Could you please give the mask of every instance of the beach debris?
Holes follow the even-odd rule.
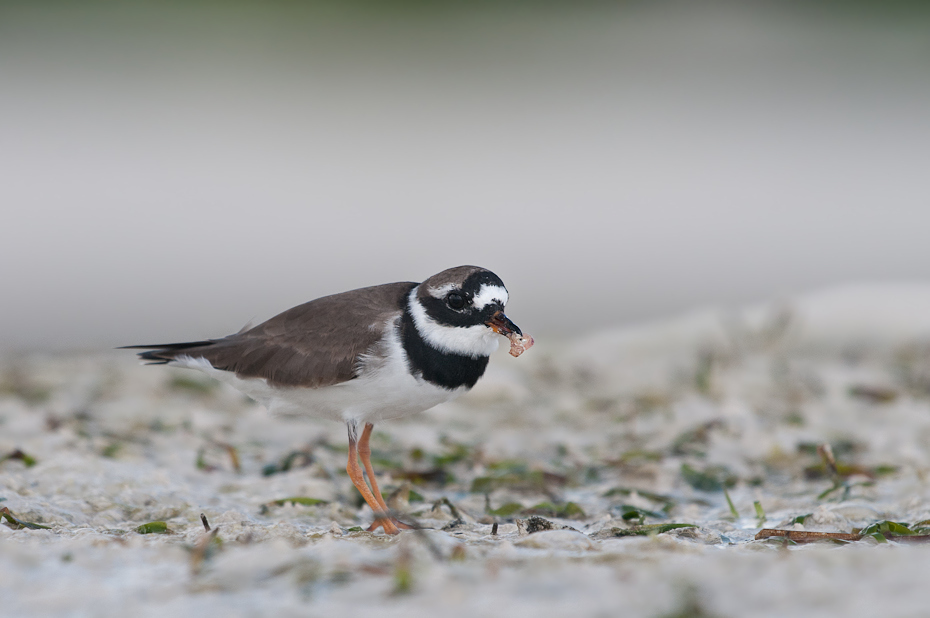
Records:
[[[726,501],[728,505],[729,511],[733,518],[738,520],[740,516],[731,499],[728,491],[724,486],[723,490]]]
[[[899,395],[898,391],[890,387],[873,385],[865,385],[859,384],[850,387],[848,393],[852,397],[864,400],[874,404],[895,402]]]
[[[141,525],[135,528],[134,531],[140,534],[166,534],[170,532],[165,521],[153,521]]]
[[[210,439],[209,443],[211,447],[220,449],[226,453],[229,458],[232,469],[237,473],[242,472],[238,449],[233,445],[223,442]],[[220,469],[219,466],[207,463],[206,455],[207,451],[207,447],[202,447],[198,450],[195,465],[197,469],[211,472]]]
[[[237,474],[242,472],[240,460],[238,453],[238,449],[234,446],[230,444],[222,442],[216,442],[217,446],[226,451],[229,457],[233,469]]]
[[[798,543],[804,543],[827,540],[850,542],[858,541],[870,537],[882,542],[889,540],[909,542],[930,542],[930,520],[924,520],[911,525],[906,523],[883,520],[861,529],[854,528],[851,533],[803,531],[796,530],[764,529],[755,535],[755,540],[777,537],[783,538]]]
[[[646,518],[649,517],[660,519],[667,517],[665,513],[656,512],[640,508],[632,505],[622,504],[620,507],[622,520],[629,521],[635,520],[638,525],[644,524]]]
[[[896,541],[917,542],[926,542],[930,541],[930,520],[919,521],[912,525],[900,522],[886,520],[874,523],[861,530],[853,530],[864,536],[870,536],[881,542],[891,539]]]
[[[0,458],[0,463],[11,460],[20,460],[27,468],[36,465],[37,461],[35,458],[25,453],[25,452],[18,448],[10,453]]]
[[[666,523],[664,524],[638,525],[627,528],[612,527],[610,530],[611,535],[615,537],[638,536],[648,536],[661,534],[672,530],[684,528],[697,528],[696,524],[684,523]]]
[[[546,530],[567,530],[578,531],[570,526],[553,522],[539,516],[532,516],[526,519],[515,519],[519,536],[524,536]]]
[[[565,486],[568,482],[568,477],[561,474],[540,470],[530,470],[525,462],[515,461],[505,461],[486,465],[493,474],[473,479],[471,486],[471,492],[488,494],[497,489],[505,488],[520,491],[531,491],[549,494],[549,488],[553,486]]]
[[[513,502],[509,502],[496,509],[488,509],[487,512],[490,515],[500,517],[509,517],[523,511],[524,507],[519,503]]]
[[[737,479],[724,466],[710,466],[701,471],[698,470],[686,463],[682,463],[680,471],[683,480],[696,490],[707,492],[718,492],[735,485]]]
[[[764,524],[767,519],[763,508],[760,501],[756,500],[753,504],[757,520],[757,524],[760,528]]]
[[[807,531],[774,529],[763,529],[754,536],[754,540],[760,540],[777,537],[778,538],[783,538],[796,543],[807,543],[828,540],[842,541],[846,542],[859,541],[863,535],[848,533]]]
[[[260,506],[260,514],[266,515],[272,507],[280,507],[288,504],[304,506],[315,506],[328,504],[327,500],[309,497],[300,496],[296,496],[273,500]]]
[[[309,466],[315,461],[311,449],[306,448],[301,450],[295,450],[290,452],[283,458],[279,462],[266,464],[262,469],[263,476],[270,476],[274,474],[290,471],[293,468],[297,468]]]
[[[828,472],[833,484],[817,496],[817,500],[822,500],[839,490],[844,490],[840,496],[841,501],[849,498],[852,489],[856,487],[867,487],[874,484],[873,479],[880,475],[893,473],[898,468],[891,466],[878,466],[873,469],[868,469],[856,466],[845,465],[836,461],[830,444],[825,443],[817,446],[817,452],[820,456],[822,461],[820,469]],[[866,481],[853,482],[849,479],[856,476],[866,477]],[[811,473],[812,468],[806,468],[805,475],[809,478],[819,478]]]
[[[622,487],[615,487],[604,493],[602,497],[610,498],[616,496],[622,496],[626,497],[637,496],[661,504],[660,510],[667,515],[676,504],[676,501],[670,497],[645,490]]]
[[[0,521],[6,519],[8,526],[14,529],[20,529],[24,528],[29,529],[51,529],[50,526],[41,525],[36,523],[23,521],[15,517],[8,507],[0,508]]]
[[[122,450],[122,443],[118,441],[113,441],[102,449],[100,453],[102,457],[109,458],[116,458],[117,454]]]
[[[447,485],[452,479],[452,475],[443,468],[435,468],[428,470],[399,470],[391,472],[391,476],[404,479],[415,485],[424,485],[433,484],[441,486]]]
[[[582,508],[576,502],[570,502],[562,504],[555,504],[551,502],[544,502],[523,510],[523,514],[528,515],[536,515],[554,517],[566,519],[584,519],[586,515]]]
[[[835,458],[831,445],[829,443],[825,443],[818,446],[817,451],[833,477],[835,478],[840,476],[838,470]]]
[[[432,455],[433,464],[437,468],[442,468],[448,465],[457,463],[464,460],[473,459],[480,455],[480,451],[474,447],[466,444],[454,441],[446,436],[441,436],[440,441],[447,451],[440,455]],[[411,458],[416,459],[414,451],[411,451]],[[420,457],[422,460],[422,450]]]
[[[705,457],[712,431],[725,426],[724,422],[719,419],[714,419],[700,424],[679,434],[673,442],[671,449],[672,454],[679,455],[692,455],[700,457]]]

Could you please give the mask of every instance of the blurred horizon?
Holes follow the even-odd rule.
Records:
[[[526,332],[569,336],[675,314],[697,307],[740,305],[853,282],[930,282],[930,187],[930,6],[920,3],[631,2],[566,4],[278,3],[0,3],[0,199],[5,215],[0,231],[0,283],[4,291],[0,351],[98,348],[223,336],[318,296],[390,281],[418,280],[457,264],[478,264],[498,272],[512,293],[508,313]]]

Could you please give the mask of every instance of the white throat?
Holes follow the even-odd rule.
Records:
[[[499,341],[498,337],[491,328],[483,324],[466,327],[449,326],[440,324],[430,317],[416,298],[419,285],[410,292],[408,299],[408,307],[413,319],[414,325],[420,335],[429,345],[442,352],[456,354],[476,358],[489,355],[498,349]]]

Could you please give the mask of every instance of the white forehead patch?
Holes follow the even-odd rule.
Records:
[[[490,327],[482,324],[468,327],[459,327],[442,325],[431,318],[417,299],[417,288],[413,288],[408,298],[408,304],[415,327],[422,338],[432,347],[442,352],[456,354],[476,358],[489,355],[498,349],[499,338]]]
[[[497,285],[493,285],[483,284],[473,299],[473,304],[476,309],[480,310],[493,302],[499,303],[503,308],[510,298],[506,289]]]
[[[455,286],[452,283],[448,283],[437,288],[428,289],[428,293],[435,298],[440,299],[444,298],[446,294],[453,290]]]

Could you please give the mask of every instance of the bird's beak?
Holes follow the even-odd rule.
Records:
[[[500,309],[492,315],[491,319],[485,323],[496,333],[507,337],[510,341],[511,348],[509,353],[516,358],[535,344],[531,336],[524,336],[520,328],[513,323]]]
[[[501,311],[497,311],[486,324],[488,326],[496,333],[509,337],[514,334],[522,336],[522,330],[515,324]]]

